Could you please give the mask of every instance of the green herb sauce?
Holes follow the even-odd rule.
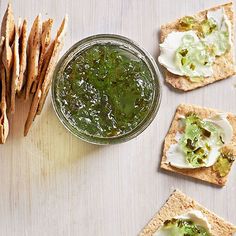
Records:
[[[219,16],[211,15],[211,11],[209,11],[210,15],[207,14],[207,18],[203,20],[200,20],[194,17],[188,16],[184,17],[179,20],[178,30],[183,32],[190,31],[195,31],[198,40],[191,35],[185,35],[179,48],[176,52],[176,63],[182,73],[192,82],[201,82],[204,78],[212,75],[213,71],[212,67],[215,62],[216,57],[223,55],[230,50],[231,46],[230,29],[230,25],[229,20],[227,23],[227,16],[224,16],[224,12],[219,12]]]
[[[213,165],[213,169],[220,177],[224,177],[228,175],[230,171],[232,165],[234,161],[234,159],[233,154],[227,153],[221,153],[221,154],[217,160],[217,162]]]
[[[83,51],[72,59],[67,65],[60,79],[58,79],[56,86],[56,100],[63,114],[73,127],[87,134],[98,137],[113,137],[123,135],[135,129],[145,118],[149,112],[152,102],[154,94],[154,89],[152,77],[149,69],[145,62],[139,57],[130,52],[118,45],[105,44],[103,45],[94,45]]]
[[[221,134],[218,127],[209,121],[205,121],[197,116],[196,114],[188,114],[184,120],[185,124],[184,133],[180,141],[180,146],[186,157],[187,162],[193,166],[198,168],[204,166],[212,147],[210,146],[213,144],[219,146],[223,145]]]
[[[207,19],[200,21],[199,21],[193,17],[189,16],[188,16],[181,18],[179,22],[178,29],[181,31],[195,30],[200,38],[203,38],[208,35],[217,30],[217,25],[214,21],[213,19]]]
[[[180,219],[171,219],[173,220],[168,220],[164,222],[164,226],[161,229],[161,233],[162,231],[163,235],[176,236],[210,236],[209,232],[203,227],[195,224],[194,222],[190,220]]]

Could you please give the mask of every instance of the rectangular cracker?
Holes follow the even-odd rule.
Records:
[[[0,144],[4,144],[5,143],[9,133],[9,123],[7,115],[7,111],[6,94],[6,84],[5,69],[2,63],[0,66],[1,85],[1,94],[0,111]]]
[[[47,71],[46,69],[45,77],[43,81],[41,89],[42,89],[42,96],[39,102],[39,104],[37,114],[39,115],[41,112],[45,103],[46,98],[48,94],[49,89],[51,85],[53,73],[55,69],[59,56],[60,53],[64,45],[65,38],[67,29],[68,21],[68,16],[66,15],[61,24],[57,32],[57,34],[55,39],[53,43],[55,44],[54,47],[51,58],[48,64]]]
[[[29,97],[31,88],[34,81],[37,80],[38,76],[38,66],[40,54],[41,42],[42,25],[41,14],[39,14],[34,21],[33,25],[31,29],[28,41],[27,50],[28,62],[28,71],[27,78],[26,91],[26,96],[25,94],[26,101]]]
[[[13,12],[12,5],[11,3],[8,3],[8,5],[3,17],[1,27],[1,36],[2,36],[8,41],[10,45],[13,43],[14,39],[14,33],[15,27],[14,16]]]
[[[41,44],[41,49],[39,61],[38,70],[38,76],[39,77],[42,69],[43,64],[46,52],[51,41],[51,31],[53,23],[53,19],[49,18],[49,19],[43,22],[42,27]],[[37,92],[36,91],[39,80],[39,78],[36,80],[34,82],[31,91],[33,93]]]
[[[164,142],[163,156],[161,162],[161,168],[165,170],[195,178],[201,180],[214,184],[221,186],[223,186],[226,184],[228,176],[222,177],[218,176],[216,172],[212,168],[212,167],[192,169],[181,169],[173,167],[168,163],[166,162],[167,158],[166,154],[172,144],[176,143],[175,137],[177,132],[179,131],[179,123],[178,119],[182,116],[184,116],[189,113],[193,113],[197,114],[200,118],[204,119],[205,118],[210,118],[220,112],[214,109],[205,108],[193,105],[182,104],[178,106],[178,107],[167,135]],[[236,116],[230,113],[227,113],[227,118],[232,126],[233,128],[233,134],[232,143],[226,146],[232,148],[233,155],[235,155],[235,148],[230,147],[235,145],[236,141]]]
[[[12,47],[13,55],[13,64],[12,71],[11,88],[11,104],[10,109],[11,113],[14,113],[15,111],[15,100],[16,90],[18,86],[19,80],[20,65],[19,48],[19,27],[21,20],[22,19],[19,19],[19,23],[18,27],[16,24],[15,29],[15,37],[14,42]]]
[[[221,56],[216,58],[216,60],[213,66],[213,75],[210,77],[204,78],[204,80],[200,82],[196,82],[194,83],[186,78],[188,77],[175,75],[170,72],[165,68],[165,76],[166,82],[175,88],[180,90],[187,91],[195,89],[215,82],[221,80],[225,79],[235,74],[234,55],[234,46],[232,46],[230,51],[225,54]],[[233,3],[232,2],[225,4],[214,7],[207,10],[202,11],[195,15],[196,19],[200,21],[206,19],[207,11],[213,11],[217,10],[222,7],[224,8],[225,12],[229,19],[231,23],[232,27],[232,45],[234,45],[234,18]],[[175,31],[178,31],[179,19],[171,23],[161,26],[160,37],[160,44],[164,41],[168,34]]]
[[[0,99],[0,143],[3,144],[5,143],[9,133],[9,124],[7,116],[7,112],[6,93],[6,86],[5,69],[3,64],[0,60],[0,89],[1,87],[0,96],[1,94]],[[0,58],[2,57],[2,53],[4,45],[5,39],[3,36],[1,36],[0,41]]]
[[[6,87],[6,99],[8,106],[9,107],[10,107],[11,95],[11,71],[13,63],[13,55],[12,50],[10,46],[8,41],[5,39],[4,47],[2,55],[2,61],[5,68]]]
[[[3,17],[2,23],[1,26],[1,34],[5,39],[5,45],[1,58],[5,68],[6,88],[6,100],[8,105],[10,104],[11,96],[11,70],[13,62],[13,60],[11,46],[14,40],[15,29],[14,16],[12,7],[11,3],[9,3],[6,11]]]
[[[169,220],[175,217],[186,213],[191,210],[198,210],[202,212],[207,218],[212,228],[212,236],[232,236],[235,231],[236,233],[236,226],[234,226],[230,223],[219,217],[201,205],[191,198],[187,196],[180,191],[176,189],[171,195],[164,205],[160,210],[144,228],[138,236],[152,236],[163,224],[167,220]]]
[[[25,84],[26,77],[25,75],[27,63],[27,55],[26,51],[27,47],[27,21],[25,18],[24,20],[21,27],[19,34],[19,47],[20,65],[19,80],[18,85],[16,90],[18,95],[19,94],[20,94]]]

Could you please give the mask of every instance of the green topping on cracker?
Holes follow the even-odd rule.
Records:
[[[213,169],[220,177],[224,177],[228,175],[230,171],[232,165],[235,159],[234,158],[232,154],[230,153],[221,153],[217,161],[213,166]]]
[[[182,73],[192,78],[198,77],[205,77],[208,70],[210,70],[215,58],[214,50],[203,42],[202,41],[198,41],[196,42],[193,37],[194,36],[188,35],[187,35],[182,38],[182,43],[181,45],[176,52],[175,58],[177,66],[178,66]]]
[[[174,236],[178,235],[179,236],[210,236],[210,235],[207,230],[203,227],[196,224],[192,221],[191,220],[179,219],[172,219],[164,222],[164,225],[161,230],[162,231],[164,235]]]
[[[201,22],[200,23],[198,29],[198,34],[200,37],[204,37],[212,33],[217,30],[218,30],[217,25],[213,19],[206,19]]]
[[[179,24],[179,30],[184,31],[192,30],[192,29],[196,28],[197,22],[195,18],[190,16],[185,16],[187,17],[182,17],[184,18],[180,19]]]
[[[213,18],[205,19],[201,21],[198,20],[193,17],[187,16],[179,20],[179,31],[195,31],[199,41],[194,40],[193,36],[189,35],[185,35],[182,40],[182,43],[176,52],[175,60],[178,67],[183,74],[190,79],[191,82],[201,82],[201,78],[208,77],[212,74],[212,66],[215,61],[216,56],[220,56],[226,53],[231,47],[231,42],[229,34],[230,30],[224,19],[221,24],[217,23]]]
[[[181,149],[184,153],[186,157],[186,161],[194,167],[196,168],[205,166],[209,155],[212,150],[212,145],[222,146],[223,142],[221,135],[221,129],[212,123],[213,122],[203,120],[194,114],[188,114],[185,119],[185,127],[183,135],[179,142]]]

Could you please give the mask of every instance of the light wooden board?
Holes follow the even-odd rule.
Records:
[[[236,82],[235,77],[189,93],[177,93],[165,85],[161,79],[163,86],[163,96],[160,110],[156,118],[149,128],[137,138],[125,144],[101,147],[87,144],[73,137],[62,127],[54,113],[49,96],[45,109],[42,114],[36,121],[27,138],[23,138],[23,127],[27,110],[27,104],[17,102],[16,113],[11,119],[11,132],[6,145],[0,147],[0,236],[51,236],[55,235],[60,236],[135,236],[162,205],[174,188],[178,188],[221,216],[236,224],[236,206],[235,202],[236,190],[236,167],[233,168],[227,187],[220,189],[183,177],[162,172],[158,170],[162,148],[162,144],[176,107],[180,102],[193,103],[229,111],[236,113]],[[226,1],[201,0],[63,0],[14,0],[13,5],[16,16],[28,17],[30,26],[34,18],[40,11],[44,17],[50,16],[54,18],[57,26],[66,12],[70,15],[69,30],[64,51],[68,49],[71,45],[86,36],[98,33],[117,33],[128,37],[136,41],[145,48],[156,58],[158,54],[158,32],[160,25],[183,15],[192,13]],[[6,6],[7,0],[0,0],[0,6],[1,18]]]

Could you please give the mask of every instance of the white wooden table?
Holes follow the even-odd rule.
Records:
[[[236,113],[236,80],[232,78],[189,93],[179,93],[171,89],[163,83],[163,95],[161,107],[155,120],[146,131],[137,138],[125,144],[101,147],[88,144],[81,141],[72,136],[62,127],[54,113],[49,95],[44,111],[41,116],[37,118],[27,138],[23,138],[23,128],[28,108],[26,104],[17,103],[16,114],[10,119],[11,125],[11,130],[9,138],[4,146],[0,146],[0,236],[23,236],[27,235],[42,236],[135,236],[162,205],[174,188],[178,188],[191,196],[221,216],[236,224],[236,164],[231,173],[227,187],[221,189],[177,175],[165,173],[158,169],[162,150],[162,143],[169,126],[176,107],[180,103],[192,103],[216,108]],[[114,33],[126,36],[136,41],[145,48],[156,58],[158,54],[158,31],[161,24],[173,20],[179,16],[192,13],[226,1],[201,0],[66,0],[13,0],[13,5],[16,16],[28,17],[29,25],[40,11],[45,18],[49,16],[55,18],[55,26],[59,25],[65,13],[69,14],[70,22],[64,51],[68,49],[72,44],[89,35],[100,33]],[[1,18],[7,4],[7,0],[0,0]]]

